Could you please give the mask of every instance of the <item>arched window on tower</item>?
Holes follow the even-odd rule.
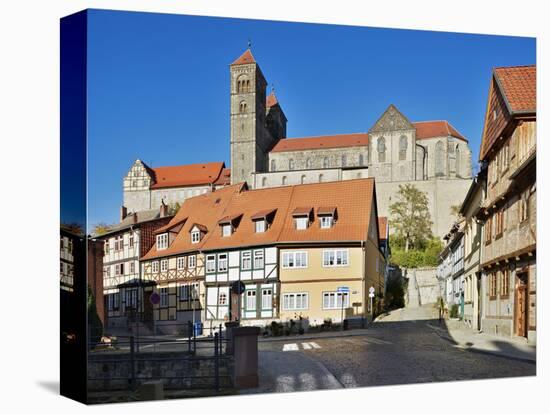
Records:
[[[382,163],[386,162],[386,148],[385,139],[384,137],[380,137],[377,141],[378,163]]]
[[[293,159],[289,159],[289,170],[294,170],[295,166],[294,164],[294,160]]]
[[[241,113],[245,113],[247,109],[247,103],[244,101],[243,100],[240,104],[239,108],[239,112]]]
[[[435,176],[443,176],[445,173],[444,143],[442,141],[438,141],[435,146]]]
[[[272,159],[271,162],[271,171],[276,171],[276,163],[275,159]]]
[[[328,157],[325,157],[323,160],[323,168],[329,168],[329,161]]]
[[[341,165],[342,167],[346,167],[347,165],[347,158],[345,154],[341,156]]]
[[[406,158],[408,143],[407,137],[404,135],[403,134],[400,138],[399,145],[399,160],[404,161],[402,160],[406,160]]]

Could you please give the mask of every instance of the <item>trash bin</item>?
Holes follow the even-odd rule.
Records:
[[[195,336],[199,336],[203,334],[203,326],[202,322],[195,322],[194,325],[193,330],[194,328],[194,334]]]
[[[348,330],[349,328],[349,321],[348,319],[344,319],[343,324],[343,330]]]

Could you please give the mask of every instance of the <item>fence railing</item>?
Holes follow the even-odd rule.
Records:
[[[213,329],[211,336],[198,337],[195,329],[189,329],[187,337],[173,338],[162,338],[129,336],[117,337],[116,342],[91,344],[88,356],[88,387],[90,391],[136,390],[141,383],[161,380],[165,389],[219,389],[232,387],[232,356],[227,353],[227,339],[221,325]]]

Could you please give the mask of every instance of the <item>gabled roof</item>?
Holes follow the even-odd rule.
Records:
[[[530,65],[528,66],[500,67],[494,69],[494,74],[498,84],[503,94],[509,110],[511,114],[520,113],[536,113],[536,65]]]
[[[225,164],[222,162],[212,162],[208,163],[203,163],[174,166],[164,166],[152,168],[148,167],[151,172],[154,182],[151,188],[155,189],[172,187],[189,186],[208,185],[213,184],[219,180],[225,169]]]
[[[150,222],[154,220],[167,219],[172,216],[161,217],[160,213],[160,209],[152,209],[150,210],[144,210],[136,212],[129,213],[121,222],[114,225],[109,228],[109,231],[96,237],[102,238],[108,235],[128,229],[133,226],[138,228],[141,224]]]
[[[166,256],[189,251],[195,251],[201,248],[211,235],[219,232],[213,231],[207,232],[203,238],[197,243],[191,243],[191,238],[189,233],[195,224],[199,224],[205,228],[215,229],[218,221],[223,215],[225,209],[233,194],[237,193],[247,186],[243,183],[221,188],[213,192],[210,192],[186,199],[182,204],[176,215],[170,222],[167,227],[180,223],[185,219],[184,223],[174,239],[170,244],[166,250],[156,251],[156,244],[142,257],[145,259]]]
[[[294,138],[287,138],[279,140],[270,152],[281,152],[307,150],[366,146],[369,142],[369,133],[351,133],[349,134],[342,134],[310,137]],[[416,130],[416,136],[417,140],[451,136],[467,142],[467,139],[461,134],[447,121],[443,120],[437,121],[425,121],[412,123]]]
[[[364,133],[354,133],[350,134],[331,135],[313,137],[297,138],[287,138],[279,140],[270,152],[276,152],[295,151],[311,149],[320,149],[345,147],[364,146],[368,145],[368,134]]]
[[[455,129],[448,121],[444,120],[440,120],[436,121],[428,121],[414,122],[413,124],[416,129],[416,138],[419,139],[430,139],[428,138],[451,136],[462,140],[467,142],[466,138]]]
[[[252,54],[250,49],[247,49],[241,56],[232,63],[231,62],[231,66],[236,65],[249,64],[256,63],[255,59]]]
[[[231,181],[231,169],[229,168],[223,168],[221,173],[217,180],[213,183],[216,186],[222,186],[229,185]]]
[[[217,191],[188,199],[184,202],[177,215],[189,218],[168,249],[157,252],[155,246],[142,258],[145,260],[193,251],[205,251],[239,247],[304,241],[311,242],[359,242],[367,238],[372,206],[375,195],[373,178],[362,179],[251,190],[247,190],[244,184],[229,186]],[[321,229],[317,219],[305,230],[296,229],[292,213],[304,206],[312,206],[307,209],[316,209],[323,206],[334,206],[338,211],[338,222],[330,229]],[[229,237],[225,237],[218,231],[209,230],[199,243],[192,244],[188,232],[197,221],[211,229],[223,218],[241,216],[240,222]],[[265,232],[256,233],[253,220],[271,214],[272,220]],[[216,196],[220,200],[216,204]]]

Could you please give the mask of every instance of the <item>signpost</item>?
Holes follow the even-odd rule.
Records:
[[[374,313],[373,306],[373,300],[375,293],[375,289],[372,285],[369,289],[370,307],[372,315]]]
[[[237,300],[238,300],[237,305],[237,317],[238,318],[234,319],[232,314],[232,319],[236,320],[240,320],[241,312],[241,296],[243,292],[244,294],[245,288],[245,284],[241,281],[236,281],[231,284],[231,292],[233,292],[238,295]]]
[[[343,332],[344,328],[344,319],[343,315],[344,313],[344,294],[348,294],[349,296],[349,287],[345,286],[341,286],[337,288],[337,293],[339,293],[341,297],[341,329]]]

